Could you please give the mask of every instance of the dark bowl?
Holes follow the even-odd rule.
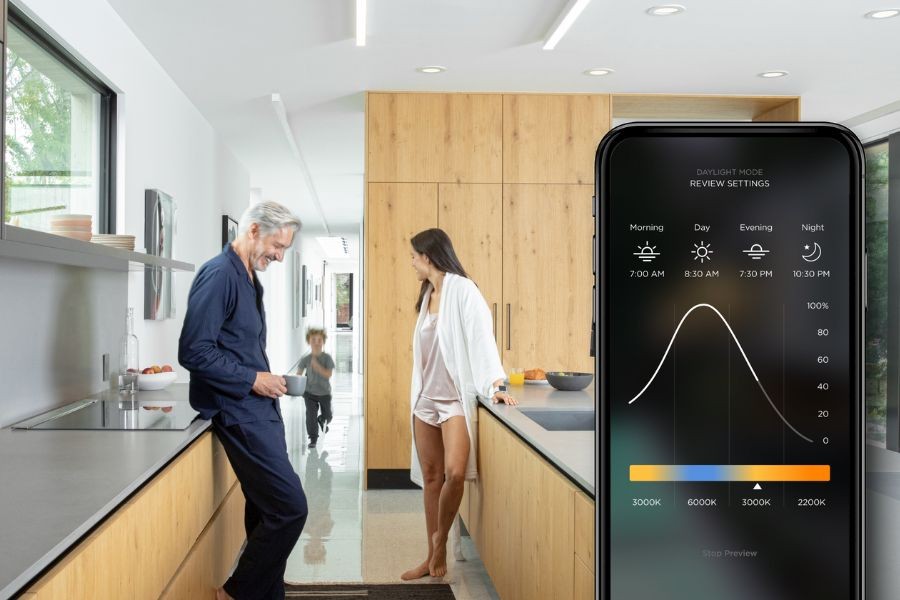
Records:
[[[581,390],[588,386],[593,380],[593,374],[589,373],[569,372],[546,372],[546,377],[549,384],[558,390],[565,391],[576,391]]]

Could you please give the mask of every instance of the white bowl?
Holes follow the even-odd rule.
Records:
[[[150,391],[161,390],[166,388],[176,380],[177,376],[176,372],[163,372],[156,374],[139,374],[138,381],[138,386],[140,390]]]

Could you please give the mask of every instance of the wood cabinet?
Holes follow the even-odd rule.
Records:
[[[245,500],[240,487],[236,485],[231,490],[160,597],[164,599],[176,600],[194,598],[212,597],[211,590],[215,590],[226,581],[245,538],[244,525],[244,512]]]
[[[595,502],[579,490],[575,495],[574,511],[575,527],[575,554],[589,569],[593,574],[595,562]]]
[[[500,94],[368,93],[367,98],[367,182],[459,182],[500,183],[502,179],[502,121],[501,98]]]
[[[503,359],[506,369],[516,367],[593,372],[593,359],[589,356],[592,288],[591,258],[593,230],[591,212],[592,187],[585,185],[504,185],[503,230],[503,255],[504,328]]]
[[[590,184],[594,182],[594,156],[600,140],[610,127],[610,97],[606,95],[560,94],[508,94],[503,96],[503,183],[549,183]]]
[[[580,546],[587,538],[577,530],[593,526],[593,502],[485,409],[479,408],[478,430],[479,434],[478,460],[479,478],[477,482],[467,482],[461,515],[500,597],[504,599],[593,598],[594,576],[592,562],[589,568],[581,558],[587,550]]]
[[[179,569],[185,577],[207,582],[209,575],[184,563],[192,552],[198,557],[204,552],[213,552],[210,561],[231,568],[244,539],[242,516],[243,496],[222,446],[210,432],[206,432],[113,514],[26,592],[26,597],[38,599],[101,598],[159,598]],[[204,533],[210,531],[217,543],[198,545]],[[228,521],[218,522],[215,515],[228,514]],[[215,587],[207,587],[202,591],[210,595]],[[227,496],[231,501],[222,503]]]
[[[367,191],[365,222],[366,251],[365,256],[366,371],[365,390],[366,439],[366,469],[409,469],[411,442],[410,402],[409,396],[412,364],[412,337],[417,315],[414,308],[420,287],[411,264],[409,239],[419,231],[436,226],[438,221],[438,187],[436,183],[369,183]]]
[[[574,600],[594,600],[597,598],[596,591],[596,580],[595,575],[580,559],[576,558],[574,568],[574,592],[573,596]]]
[[[440,184],[438,190],[438,219],[437,226],[447,232],[452,241],[463,266],[484,297],[492,313],[495,338],[500,348],[501,324],[500,316],[503,294],[502,186],[498,184]]]

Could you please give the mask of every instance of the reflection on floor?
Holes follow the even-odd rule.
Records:
[[[334,383],[333,419],[328,433],[321,434],[316,449],[308,449],[305,431],[305,409],[302,398],[281,400],[289,451],[293,465],[301,477],[309,504],[310,514],[302,536],[289,559],[285,580],[298,583],[355,582],[378,583],[398,583],[400,573],[424,560],[427,550],[421,491],[362,491],[362,425],[357,381],[346,374],[336,374]],[[449,582],[458,600],[494,599],[498,597],[469,538],[464,537],[463,550],[467,560],[463,562],[450,562],[448,576],[442,581]],[[426,578],[418,581],[424,583],[441,581]]]
[[[900,454],[877,447],[869,445],[866,448],[867,459],[866,478],[867,509],[866,522],[866,597],[871,600],[894,600],[900,596],[900,572],[896,567],[900,562]]]

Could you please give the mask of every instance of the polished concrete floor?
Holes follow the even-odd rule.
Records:
[[[290,458],[303,483],[307,496],[310,513],[303,533],[288,562],[285,580],[296,583],[316,583],[335,582],[398,583],[402,572],[422,562],[428,553],[421,491],[364,491],[362,469],[362,421],[358,381],[347,374],[334,374],[333,420],[328,433],[320,434],[316,449],[308,449],[305,424],[305,407],[302,399],[282,399],[282,405]],[[448,582],[459,600],[497,599],[497,595],[470,539],[463,537],[464,562],[455,562],[449,556],[448,575],[442,579],[421,578],[421,583]]]
[[[867,458],[866,489],[867,500],[866,557],[866,576],[867,598],[871,600],[894,600],[900,597],[900,571],[897,567],[900,562],[900,453],[869,445],[866,449]]]

